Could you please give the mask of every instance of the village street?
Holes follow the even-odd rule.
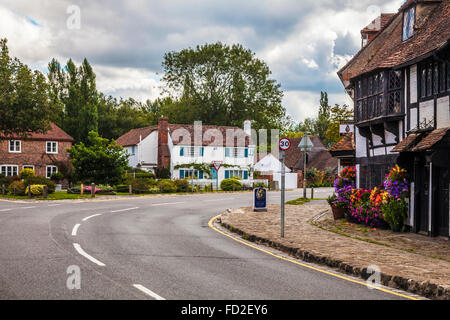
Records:
[[[98,198],[93,201],[17,202],[0,201],[0,298],[8,299],[202,299],[403,299],[399,296],[377,290],[371,290],[363,285],[282,260],[233,240],[207,226],[210,220],[228,208],[251,206],[251,193],[226,193],[222,194],[165,196],[104,200]],[[78,266],[80,270],[79,289],[73,289],[73,275]],[[280,202],[280,192],[269,192],[269,203],[275,204]],[[297,199],[302,195],[300,191],[286,192],[287,200]],[[317,191],[316,197],[327,197],[324,192]]]

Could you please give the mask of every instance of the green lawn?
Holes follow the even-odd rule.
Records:
[[[293,205],[302,205],[311,201],[312,200],[325,200],[327,199],[316,198],[312,199],[306,198],[305,200],[302,196],[302,198],[300,198],[286,202],[286,204]]]

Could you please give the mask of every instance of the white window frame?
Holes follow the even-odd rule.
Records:
[[[21,140],[9,140],[8,145],[9,154],[10,153],[21,153]],[[14,142],[14,148],[12,151],[11,148],[11,142]],[[18,146],[19,146],[18,150],[16,149],[17,145],[17,141],[19,143]]]
[[[19,167],[18,165],[14,165],[6,164],[4,165],[0,165],[0,173],[6,174],[4,175],[6,176],[18,176],[19,174]],[[17,174],[16,175],[12,174],[14,173],[14,170],[11,170],[12,175],[8,175],[8,167],[15,168],[17,169],[15,170]],[[2,169],[5,168],[5,170]]]
[[[35,170],[35,166],[33,165],[24,165],[23,164],[22,169],[27,169],[28,168],[33,170],[34,172]]]
[[[51,175],[58,172],[58,167],[53,165],[49,165],[47,166],[46,167],[46,178],[49,179],[50,179]],[[48,169],[51,168],[53,169],[54,168],[57,170],[52,170],[51,174],[49,176],[48,172],[49,173]]]
[[[49,154],[58,154],[58,142],[56,141],[46,141],[46,153]],[[51,149],[52,151],[48,151],[49,144],[51,144]],[[54,151],[53,152],[53,147],[54,145],[56,150]]]

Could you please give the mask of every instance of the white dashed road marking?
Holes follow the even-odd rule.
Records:
[[[138,207],[135,207],[131,208],[124,209],[112,211],[110,212],[113,213],[128,211],[138,209],[140,208]]]
[[[172,202],[170,203],[162,203],[152,204],[152,206],[160,206],[167,205],[182,204],[186,202]]]
[[[76,224],[73,229],[72,232],[72,236],[76,236],[77,235],[77,231],[80,226],[80,224]]]
[[[85,252],[78,243],[74,243],[73,245],[76,250],[79,254],[83,256],[92,262],[100,266],[105,266],[105,264],[96,259]]]
[[[139,284],[133,284],[134,287],[146,294],[152,297],[157,300],[167,300],[163,298],[147,288]]]
[[[89,216],[83,219],[82,220],[82,221],[86,221],[91,218],[102,215],[100,214],[96,214]]]

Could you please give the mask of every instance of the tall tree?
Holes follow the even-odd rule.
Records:
[[[94,72],[86,58],[78,68],[71,58],[63,69],[57,60],[53,59],[48,66],[49,71],[48,78],[50,86],[49,96],[56,111],[53,116],[55,122],[61,126],[64,130],[74,138],[76,142],[82,141],[86,141],[89,131],[98,131],[98,93],[96,87],[96,77]]]
[[[10,135],[14,134],[26,136],[33,132],[43,133],[49,129],[49,122],[50,106],[48,101],[47,92],[48,85],[43,74],[38,71],[32,71],[25,65],[20,62],[17,58],[13,59],[9,56],[9,52],[6,39],[0,39],[0,132],[5,135]]]
[[[249,119],[253,120],[255,129],[262,128],[282,128],[285,110],[281,103],[283,95],[279,84],[274,80],[270,78],[271,72],[266,64],[261,60],[255,57],[254,53],[238,44],[230,46],[219,43],[208,44],[165,54],[163,64],[165,74],[163,80],[166,86],[166,91],[179,100],[180,105],[176,105],[189,119],[202,120],[205,124],[228,125],[237,125],[241,126],[244,120]]]
[[[326,136],[326,131],[327,131],[330,124],[331,118],[330,120],[331,112],[331,107],[328,102],[328,94],[325,92],[321,92],[321,96],[319,110],[317,119],[314,126],[315,126],[315,130],[317,134],[320,138],[323,143],[327,146],[329,146],[329,144],[328,140]]]
[[[338,142],[341,138],[339,129],[341,121],[353,119],[353,110],[349,106],[344,104],[342,107],[340,105],[336,104],[331,110],[330,123],[328,128],[325,134],[329,143],[329,145],[333,145]]]

